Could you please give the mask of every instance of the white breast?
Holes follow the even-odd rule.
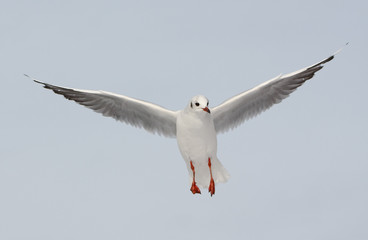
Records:
[[[183,110],[179,115],[177,121],[177,140],[180,151],[183,157],[187,161],[192,161],[195,163],[203,162],[207,162],[209,157],[216,157],[217,147],[217,139],[213,121],[211,115],[205,112],[199,114],[194,112],[190,112]]]

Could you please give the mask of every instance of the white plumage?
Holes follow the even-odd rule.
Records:
[[[169,137],[176,137],[181,154],[186,163],[192,183],[191,192],[200,193],[198,186],[204,188],[208,187],[212,197],[215,192],[215,183],[226,182],[230,176],[217,157],[217,134],[236,127],[246,120],[259,114],[287,97],[307,80],[313,77],[316,72],[322,69],[323,65],[333,59],[333,55],[309,67],[285,75],[281,75],[263,83],[254,88],[233,97],[212,109],[208,108],[208,99],[203,96],[194,96],[185,109],[178,111],[172,111],[151,103],[104,91],[81,90],[56,86],[33,79],[36,82],[68,99],[76,102],[104,115],[129,124],[136,127],[141,127],[150,132]]]

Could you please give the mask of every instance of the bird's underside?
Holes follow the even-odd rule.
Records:
[[[305,82],[313,77],[315,73],[323,68],[323,65],[332,60],[335,56],[333,55],[323,60],[310,66],[288,74],[278,76],[255,87],[230,98],[221,104],[213,108],[209,108],[208,103],[192,100],[184,110],[178,111],[172,111],[152,103],[109,92],[103,91],[82,90],[57,86],[46,83],[32,78],[36,83],[42,84],[44,88],[52,90],[56,94],[62,95],[69,100],[72,100],[105,116],[111,117],[115,119],[139,128],[143,128],[147,131],[168,137],[177,137],[179,148],[186,148],[181,145],[178,133],[180,129],[189,124],[196,124],[196,118],[203,122],[202,116],[209,117],[213,125],[213,131],[215,138],[218,133],[225,132],[238,126],[247,120],[255,116],[268,109],[275,104],[279,103]],[[210,156],[207,156],[199,161],[207,164],[206,169],[208,182],[205,183],[212,197],[215,192],[215,183],[213,171],[217,171]],[[190,189],[193,194],[201,193],[200,189],[197,185],[197,181],[202,173],[197,171],[198,167],[196,161],[192,161],[188,158],[187,166],[192,178],[192,184]],[[193,121],[188,121],[183,125],[178,125],[178,117],[184,113],[193,115]],[[215,150],[208,152],[216,157],[217,145]],[[207,136],[198,135],[197,138],[206,138]],[[190,149],[185,149],[189,154],[193,154]]]

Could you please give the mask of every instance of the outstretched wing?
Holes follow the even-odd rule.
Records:
[[[104,91],[81,90],[56,86],[33,79],[36,82],[43,85],[45,89],[50,89],[56,93],[62,95],[68,100],[72,100],[105,116],[114,118],[115,119],[126,123],[136,127],[141,127],[150,132],[169,137],[176,137],[176,123],[177,113],[166,109],[157,105],[147,102],[112,93]]]
[[[244,92],[229,99],[211,110],[213,116],[215,128],[217,133],[226,131],[236,127],[245,121],[255,116],[268,109],[275,104],[279,103],[288,96],[306,81],[312,78],[316,72],[323,68],[323,64],[327,63],[333,59],[335,55],[333,55],[313,65],[291,73],[285,75],[281,75],[274,78],[259,85],[254,88]]]

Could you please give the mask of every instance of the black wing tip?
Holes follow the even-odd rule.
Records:
[[[329,57],[325,60],[320,63],[320,64],[324,64],[334,59],[335,58],[335,54]]]
[[[36,79],[26,74],[22,74],[25,76],[33,80],[34,82],[44,85],[45,88],[47,84]]]
[[[318,69],[315,71],[319,71],[323,66],[320,65],[323,65],[328,62],[329,62],[335,58],[335,54],[334,54],[329,57],[316,64],[311,66],[307,68],[308,70],[313,69]]]

